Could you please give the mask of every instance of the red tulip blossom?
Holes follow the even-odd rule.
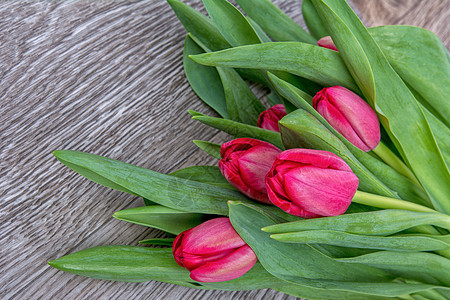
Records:
[[[284,105],[280,104],[278,104],[262,112],[259,116],[257,124],[258,127],[269,130],[279,132],[279,130],[278,121],[282,119],[286,115],[286,111]]]
[[[223,217],[210,220],[191,229],[185,231],[178,235],[173,243],[173,254],[177,263],[183,267],[190,271],[190,277],[194,280],[201,282],[218,282],[230,280],[237,278],[243,275],[251,269],[257,261],[257,257],[253,251],[238,234],[233,227],[228,218]]]
[[[366,152],[376,148],[380,140],[380,125],[378,117],[375,111],[359,96],[346,88],[339,86],[335,86],[322,89],[313,97],[313,106],[328,122],[334,129],[340,133],[355,146]]]
[[[313,218],[325,216],[335,216],[343,214],[347,209],[350,204],[359,184],[359,180],[346,163],[338,156],[328,151],[305,149],[290,149],[279,154],[266,178],[266,186],[270,201],[275,205],[290,214],[304,218]]]
[[[270,203],[267,194],[265,186],[265,177],[269,171],[276,157],[282,151],[270,143],[250,138],[239,138],[226,143],[221,146],[221,155],[222,159],[219,162],[219,169],[230,184],[247,196],[255,200],[265,203]]]
[[[325,36],[317,41],[317,45],[321,46],[322,47],[337,51],[338,51],[331,37],[329,36]]]

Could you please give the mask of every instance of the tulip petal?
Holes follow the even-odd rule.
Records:
[[[219,168],[225,178],[231,185],[250,198],[257,200],[264,203],[270,203],[266,191],[260,192],[253,189],[248,186],[243,180],[239,171],[239,167],[237,163],[224,163],[221,161],[219,161]]]
[[[267,143],[262,141],[250,138],[238,138],[231,141],[222,144],[221,149],[221,156],[222,158],[226,158],[228,156],[232,153],[240,151],[244,151],[249,149],[254,146],[260,145],[263,143]]]
[[[334,129],[340,133],[349,141],[354,145],[362,150],[366,152],[370,150],[370,147],[364,143],[363,139],[359,136],[347,118],[347,116],[344,116],[339,109],[335,107],[331,102],[325,101],[319,101],[316,109],[330,124]]]
[[[246,244],[232,226],[228,218],[222,217],[224,218],[216,218],[203,223],[195,227],[195,230],[188,230],[184,235],[181,246],[184,254],[201,254],[203,255],[213,254],[231,249],[240,247]]]
[[[261,193],[266,193],[265,184],[265,178],[267,174],[271,170],[272,165],[280,151],[275,149],[269,149],[265,147],[254,147],[239,158],[238,162],[240,171],[241,178],[248,187],[257,191]]]
[[[278,155],[276,160],[266,178],[266,187],[269,198],[272,203],[288,213],[305,218],[313,218],[321,216],[332,216],[344,213],[350,204],[358,186],[359,180],[348,165],[339,157],[331,152],[318,150],[306,149],[291,149],[283,152]]]
[[[182,256],[183,257],[179,258],[182,263],[181,267],[184,267],[190,271],[191,271],[210,261],[216,261],[221,259],[226,256],[235,251],[234,247],[233,249],[225,250],[217,253],[209,254],[193,254],[182,252]]]
[[[277,156],[282,151],[270,143],[249,138],[239,138],[226,143],[221,146],[221,155],[222,159],[219,162],[219,169],[230,184],[247,196],[264,203],[270,203],[265,188],[265,178]]]
[[[251,248],[247,244],[234,251],[227,256],[219,260],[208,262],[196,269],[192,270],[190,277],[199,282],[218,282],[230,280],[237,278],[243,275],[253,267],[257,260],[256,256]]]
[[[327,97],[332,104],[339,109],[342,114],[352,126],[354,130],[365,144],[371,149],[374,149],[377,145],[380,139],[380,127],[378,117],[375,111],[361,98],[356,94],[344,87],[336,86],[326,90]]]
[[[286,111],[284,105],[280,104],[278,104],[261,113],[258,119],[257,126],[261,128],[274,131],[279,132],[279,130],[278,121],[282,119],[286,114]]]
[[[329,169],[322,169],[310,166],[297,168],[289,172],[285,175],[285,191],[289,195],[289,199],[304,210],[324,216],[334,216],[342,214],[346,211],[357,189],[358,183],[358,179],[353,173],[344,171]]]
[[[173,250],[172,252],[176,261],[179,265],[183,267],[184,266],[183,261],[183,257],[182,250],[181,246],[184,235],[190,230],[188,230],[179,234],[175,239],[173,243]]]
[[[324,37],[323,37],[317,41],[317,45],[318,45],[322,47],[330,49],[336,51],[338,51],[335,45],[330,36],[326,36]]]
[[[274,190],[271,186],[275,181],[268,181],[266,185],[269,198],[272,203],[287,213],[303,218],[316,218],[321,216],[307,211],[303,209],[294,203],[290,201],[287,197],[284,197],[276,192]]]
[[[327,151],[308,149],[292,149],[281,152],[278,156],[277,160],[274,164],[278,170],[284,168],[285,165],[292,168],[291,162],[295,162],[299,164],[306,165],[310,165],[325,169],[326,168],[345,171],[352,172],[351,168],[338,156],[333,153]]]

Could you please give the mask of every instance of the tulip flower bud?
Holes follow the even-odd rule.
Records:
[[[237,278],[243,275],[253,267],[258,259],[253,251],[238,234],[233,227],[228,218],[223,217],[210,220],[191,229],[185,231],[178,235],[173,243],[173,254],[177,263],[191,272],[190,277],[194,280],[201,282],[218,282],[230,280]]]
[[[255,200],[265,203],[270,203],[267,194],[265,186],[265,177],[269,171],[276,157],[282,151],[270,143],[250,138],[239,138],[226,143],[221,146],[221,155],[222,159],[219,162],[219,169],[230,184],[247,196]]]
[[[280,104],[278,104],[264,111],[260,114],[258,119],[257,126],[261,128],[274,131],[279,132],[278,121],[282,119],[286,115],[286,111],[284,105]]]
[[[329,123],[334,129],[340,133],[355,146],[366,152],[376,148],[381,138],[379,120],[375,111],[361,98],[356,94],[346,88],[339,86],[334,87],[324,88],[315,95],[313,99],[313,106]]]
[[[359,182],[357,177],[346,163],[338,156],[328,151],[305,149],[290,149],[279,154],[266,178],[266,186],[270,201],[275,205],[290,214],[304,218],[314,218],[324,216],[334,216],[342,214],[347,210],[357,189]]]
[[[338,51],[331,37],[329,36],[325,36],[317,41],[317,45],[321,46],[322,47],[337,51]]]

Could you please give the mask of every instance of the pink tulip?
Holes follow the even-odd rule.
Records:
[[[304,218],[314,218],[324,216],[334,216],[342,214],[347,210],[357,189],[359,181],[357,177],[346,163],[339,157],[331,152],[318,150],[304,149],[290,149],[279,154],[276,160],[266,178],[266,186],[270,201],[281,209],[290,214]]]
[[[313,99],[313,106],[330,124],[334,129],[340,133],[355,146],[366,152],[376,148],[380,140],[380,126],[377,114],[365,101],[356,94],[346,88],[339,86],[324,88],[315,95]]]
[[[329,36],[325,36],[317,41],[317,44],[322,47],[337,51],[338,51],[331,37]]]
[[[278,121],[282,119],[286,115],[286,111],[284,105],[280,104],[278,104],[264,111],[260,114],[258,119],[257,126],[261,128],[274,131],[279,132],[279,130]]]
[[[185,231],[178,235],[173,243],[173,254],[177,263],[191,272],[190,277],[194,280],[201,282],[218,282],[230,280],[240,277],[250,270],[256,262],[257,258],[253,251],[238,234],[231,224],[228,218],[223,217],[210,220],[191,229]]]
[[[267,194],[265,186],[265,176],[269,171],[276,157],[282,151],[270,143],[250,138],[239,138],[226,143],[221,146],[221,155],[222,159],[219,162],[219,169],[230,184],[247,196],[255,200],[265,203],[270,203]]]

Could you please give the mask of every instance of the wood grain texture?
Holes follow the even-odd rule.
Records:
[[[447,48],[450,49],[450,1],[446,0],[376,0],[372,1],[362,0],[352,0],[355,6],[360,12],[363,17],[363,21],[370,26],[377,26],[394,24],[403,25],[412,25],[425,28],[435,33],[444,43]]]
[[[192,121],[186,112],[188,108],[211,114],[211,110],[199,101],[184,77],[182,65],[182,49],[185,32],[168,5],[163,1],[8,1],[0,2],[0,225],[0,299],[295,299],[289,296],[270,290],[236,292],[200,291],[157,282],[139,283],[125,283],[96,280],[62,272],[47,266],[46,261],[90,247],[111,244],[137,245],[140,239],[163,236],[161,232],[110,218],[115,211],[143,205],[139,198],[108,189],[84,179],[61,164],[50,153],[57,149],[71,149],[94,153],[165,173],[192,165],[215,164],[215,160],[198,150],[191,140],[201,139],[220,143],[228,139],[227,135]],[[449,29],[447,21],[449,12],[448,1],[379,1],[357,0],[356,4],[368,24],[415,24],[419,21],[439,35],[448,46]],[[276,1],[296,22],[301,22],[301,7],[297,1]],[[187,2],[201,10],[201,1]]]

